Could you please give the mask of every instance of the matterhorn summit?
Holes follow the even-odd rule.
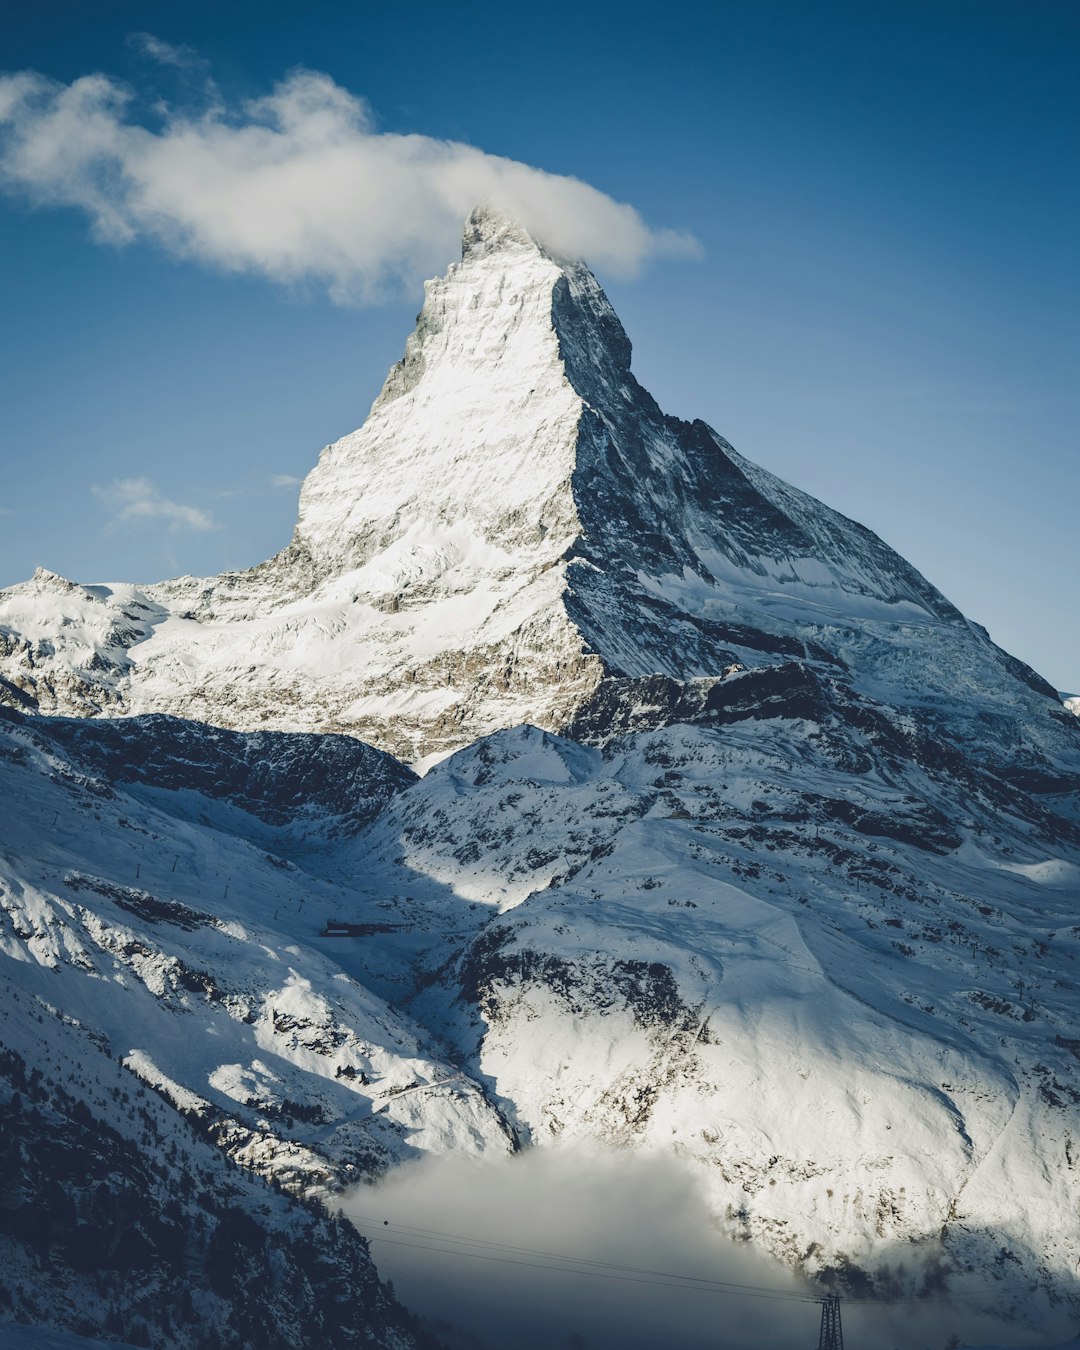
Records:
[[[461,262],[428,285],[417,325],[362,428],[325,449],[303,486],[294,538],[280,554],[250,571],[150,585],[77,585],[46,572],[0,594],[0,697],[24,709],[87,716],[164,711],[230,728],[346,732],[412,761],[447,753],[495,729],[524,722],[587,735],[598,701],[654,705],[656,697],[626,683],[658,676],[680,683],[799,662],[805,672],[842,677],[857,665],[865,682],[888,685],[904,703],[974,691],[976,719],[1037,717],[1049,688],[997,649],[914,570],[873,534],[746,461],[710,427],[665,416],[630,372],[630,340],[588,267],[555,258],[522,227],[490,210],[477,209],[466,223]]]

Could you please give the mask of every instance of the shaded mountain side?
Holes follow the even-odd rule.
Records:
[[[342,944],[320,937],[329,919],[360,922],[403,943],[401,981],[410,962],[444,939],[418,924],[409,893],[360,889],[365,869],[355,864],[330,878],[310,871],[333,845],[335,816],[319,831],[308,812],[297,828],[269,831],[257,817],[200,793],[198,765],[191,787],[161,791],[115,784],[49,738],[49,719],[0,720],[0,798],[11,804],[0,842],[0,975],[6,988],[43,998],[100,1035],[119,1060],[198,1120],[233,1159],[300,1196],[325,1198],[433,1147],[470,1153],[509,1147],[505,1124],[479,1087],[448,1062],[442,1041],[342,966]]]
[[[163,1350],[294,1350],[378,1346],[394,1350],[433,1345],[379,1280],[365,1244],[349,1224],[260,1183],[225,1158],[182,1117],[113,1059],[98,1038],[39,1000],[7,990],[0,1021],[0,1317]]]
[[[89,771],[115,784],[139,785],[168,792],[191,793],[237,807],[269,825],[300,833],[306,825],[319,833],[354,832],[373,818],[389,797],[415,781],[415,774],[390,756],[347,736],[270,732],[238,733],[175,717],[154,714],[127,718],[91,719],[40,718],[32,729],[72,755]],[[0,715],[19,725],[18,713],[0,708]]]

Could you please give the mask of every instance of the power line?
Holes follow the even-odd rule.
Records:
[[[736,1294],[752,1297],[777,1299],[792,1302],[821,1302],[820,1297],[811,1294],[685,1275],[675,1272],[659,1271],[489,1241],[462,1235],[395,1224],[394,1229],[403,1233],[409,1241],[376,1235],[368,1241],[514,1265],[529,1266],[540,1269],[684,1289],[698,1288],[705,1292]],[[460,1246],[448,1246],[437,1239],[445,1239],[453,1243],[517,1253],[515,1257],[497,1256],[487,1252],[460,1250]],[[388,1228],[388,1221],[356,1216],[359,1222],[375,1223]],[[516,1259],[519,1257],[534,1257],[540,1260]]]
[[[735,1282],[719,1281],[705,1277],[686,1276],[676,1272],[660,1271],[617,1263],[601,1261],[572,1254],[568,1255],[501,1242],[497,1242],[441,1230],[433,1230],[394,1222],[393,1229],[411,1236],[417,1235],[425,1239],[448,1239],[455,1242],[492,1248],[500,1252],[507,1251],[561,1261],[570,1261],[578,1264],[603,1267],[623,1272],[659,1277],[702,1281],[711,1284],[723,1284],[734,1288],[783,1293],[788,1291],[772,1291],[768,1287]],[[357,1216],[360,1221],[387,1227],[391,1226],[390,1221],[376,1219],[371,1216]],[[804,1297],[800,1291],[791,1291],[793,1297]]]
[[[782,1291],[761,1291],[724,1287],[720,1284],[711,1284],[707,1281],[696,1281],[694,1277],[673,1276],[669,1279],[653,1279],[632,1275],[620,1275],[612,1272],[583,1268],[570,1264],[543,1264],[539,1262],[499,1257],[488,1254],[461,1250],[457,1248],[401,1241],[377,1236],[368,1242],[434,1252],[494,1263],[528,1267],[561,1274],[571,1274],[694,1292],[777,1300],[789,1303],[820,1303],[821,1299],[811,1295],[790,1294]]]

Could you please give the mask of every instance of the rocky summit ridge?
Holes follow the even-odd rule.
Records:
[[[585,264],[557,260],[521,227],[490,211],[476,210],[465,227],[461,262],[428,284],[417,324],[362,428],[325,449],[303,485],[294,537],[281,554],[247,571],[158,583],[81,586],[45,572],[0,594],[0,699],[27,710],[81,717],[162,711],[228,728],[345,732],[413,762],[447,753],[490,731],[524,722],[588,735],[592,707],[641,698],[630,682],[657,675],[679,682],[796,661],[832,679],[858,673],[868,693],[884,684],[895,704],[960,704],[970,719],[1026,723],[1037,747],[1053,690],[995,646],[914,569],[869,531],[747,461],[707,425],[666,416],[630,372],[631,344],[606,297]]]

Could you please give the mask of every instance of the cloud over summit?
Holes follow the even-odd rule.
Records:
[[[151,239],[175,255],[230,271],[258,274],[281,283],[312,282],[323,285],[338,302],[368,302],[398,285],[441,270],[455,253],[464,219],[479,200],[515,215],[560,255],[583,258],[618,275],[634,275],[651,255],[695,253],[692,237],[648,226],[637,211],[577,179],[550,173],[458,142],[377,130],[369,105],[322,73],[296,69],[266,96],[231,110],[214,95],[197,111],[161,106],[154,130],[134,118],[132,91],[99,73],[62,84],[30,71],[0,76],[0,184],[38,205],[72,205],[89,215],[96,238],[113,243]]]

